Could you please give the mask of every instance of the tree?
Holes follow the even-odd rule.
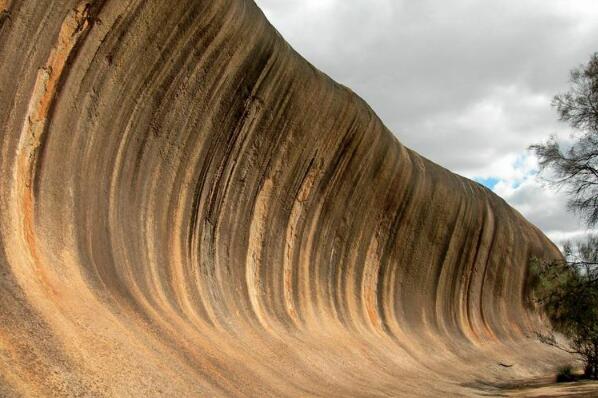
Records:
[[[580,214],[590,227],[598,224],[598,53],[594,53],[587,65],[579,67],[571,71],[571,87],[569,91],[555,96],[552,103],[556,109],[561,120],[570,124],[574,131],[573,137],[577,140],[566,150],[562,149],[555,137],[551,137],[547,142],[529,147],[537,154],[541,171],[551,171],[555,174],[551,181],[554,185],[566,188],[571,198],[569,202],[570,209]]]
[[[592,235],[584,242],[579,242],[574,251],[568,243],[564,249],[565,258],[560,260],[544,261],[533,258],[531,268],[532,281],[537,302],[544,308],[550,319],[554,329],[569,338],[568,347],[558,343],[554,334],[537,334],[541,341],[579,356],[585,364],[585,375],[590,378],[598,378],[598,237]]]
[[[598,237],[590,235],[585,242],[578,243],[574,251],[569,243],[564,247],[564,258],[560,260],[546,260],[532,259],[531,278],[537,302],[543,307],[555,330],[569,338],[569,347],[565,348],[556,341],[554,335],[539,335],[542,341],[579,355],[585,364],[585,376],[598,379]],[[567,122],[573,129],[573,141],[566,150],[562,148],[555,137],[551,137],[547,142],[529,147],[538,156],[541,173],[552,172],[548,180],[555,186],[565,188],[570,197],[569,208],[580,215],[589,227],[598,225],[598,53],[594,53],[587,64],[571,71],[571,86],[568,92],[555,96],[552,103],[562,121]]]

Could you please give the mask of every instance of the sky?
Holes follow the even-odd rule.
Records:
[[[598,0],[338,0],[255,0],[270,21],[289,43],[312,64],[365,99],[402,143],[444,167],[487,186],[513,206],[557,243],[581,238],[588,231],[576,216],[568,212],[566,192],[550,188],[538,173],[537,158],[527,149],[531,144],[540,143],[555,135],[562,143],[570,142],[572,130],[558,116],[550,104],[553,96],[568,89],[570,70],[588,61],[591,54],[598,50]]]

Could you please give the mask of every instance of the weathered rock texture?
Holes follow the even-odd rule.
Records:
[[[0,0],[0,217],[0,396],[264,396],[431,396],[476,394],[475,381],[496,381],[545,373],[552,354],[530,337],[541,321],[531,308],[526,287],[526,260],[532,255],[556,254],[554,246],[534,227],[490,191],[436,165],[401,145],[361,99],[314,68],[287,45],[251,0],[193,1],[100,0],[74,1]]]

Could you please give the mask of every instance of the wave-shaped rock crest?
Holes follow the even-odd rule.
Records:
[[[400,144],[364,101],[311,66],[288,46],[252,1],[160,1],[130,0],[46,1],[0,0],[0,271],[0,395],[53,396],[327,396],[475,395],[469,383],[529,376],[546,371],[548,352],[531,337],[540,324],[526,289],[527,261],[532,255],[559,255],[545,236],[486,188],[443,169]]]

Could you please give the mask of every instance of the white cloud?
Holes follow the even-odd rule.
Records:
[[[500,181],[494,188],[495,192],[516,208],[530,221],[541,229],[556,243],[560,245],[568,240],[576,241],[594,230],[587,230],[579,218],[570,213],[566,207],[567,197],[565,192],[548,188],[534,175],[524,178],[520,185],[514,186],[507,180]]]

